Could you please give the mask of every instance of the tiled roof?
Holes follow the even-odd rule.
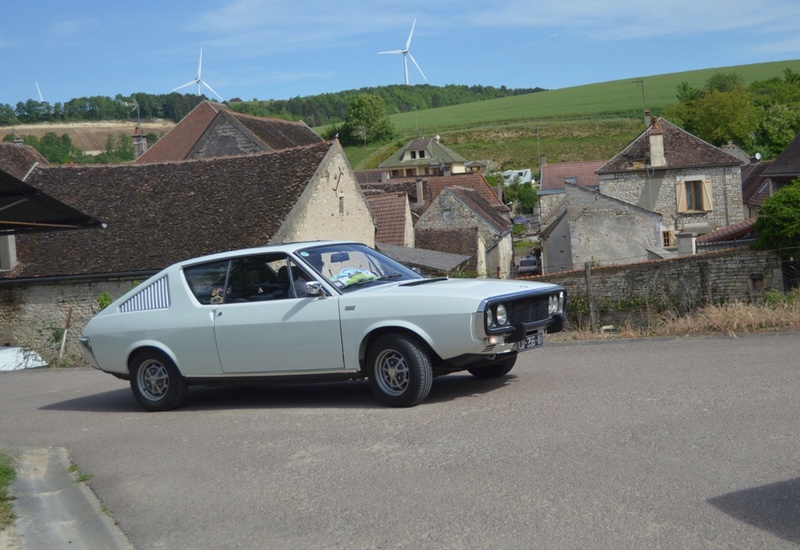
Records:
[[[322,142],[322,138],[312,131],[305,123],[272,118],[261,118],[234,112],[224,105],[204,100],[163,137],[134,162],[140,164],[186,160],[198,156],[198,149],[210,139],[217,138],[211,130],[216,126],[227,124],[239,130],[236,132],[245,138],[251,149],[258,151],[276,150]],[[235,148],[231,153],[223,153],[219,155],[248,153],[252,150],[241,150]],[[231,135],[225,135],[226,139],[231,140]]]
[[[0,168],[20,180],[24,181],[29,171],[37,164],[44,165],[48,164],[45,158],[35,149],[27,145],[12,143],[0,142]]]
[[[757,218],[750,218],[732,225],[711,232],[703,235],[697,238],[697,243],[702,243],[721,242],[743,237],[751,233],[754,224]]]
[[[416,247],[424,249],[444,252],[469,257],[469,259],[465,266],[470,269],[475,269],[477,265],[478,243],[478,227],[470,228],[449,230],[445,230],[433,228],[427,229],[420,229],[416,231],[415,240]]]
[[[769,197],[770,187],[770,179],[763,175],[773,161],[764,161],[757,164],[748,165],[742,168],[742,197],[744,203],[754,206],[760,205],[764,198]]]
[[[402,192],[408,194],[412,210],[419,214],[423,212],[445,187],[460,187],[474,189],[497,211],[503,213],[509,212],[509,208],[500,200],[481,173],[469,173],[444,176],[422,176],[421,180],[423,187],[424,205],[421,209],[417,203],[417,177],[403,178],[393,178],[383,183],[363,183],[361,187],[365,194]]]
[[[683,130],[677,126],[663,119],[658,119],[657,128],[663,134],[664,152],[666,166],[658,168],[685,168],[730,165],[739,166],[741,161],[718,148]],[[653,123],[619,153],[597,170],[599,174],[607,174],[631,171],[646,171],[645,160],[650,158],[649,133],[656,129]]]
[[[470,256],[463,254],[454,254],[437,250],[431,250],[416,248],[411,248],[393,245],[376,241],[376,248],[383,253],[404,264],[411,267],[418,267],[425,270],[429,270],[446,273],[454,270],[469,260]]]
[[[580,186],[585,187],[599,186],[599,177],[595,172],[607,162],[604,160],[596,160],[594,161],[580,161],[549,164],[544,164],[541,169],[541,191],[556,190],[563,190],[566,178],[574,178],[574,183]]]
[[[282,149],[319,143],[323,139],[302,121],[290,121],[281,119],[257,117],[230,111],[230,115],[237,119],[271,149]]]
[[[203,101],[199,104],[175,126],[154,144],[142,155],[133,162],[141,164],[177,161],[186,159],[204,132],[214,119],[221,109],[228,108],[223,105],[207,101]]]
[[[771,166],[763,173],[765,177],[790,177],[794,178],[800,176],[800,132],[794,139],[781,153],[773,162]]]
[[[18,266],[2,277],[17,278],[156,271],[176,261],[216,252],[266,244],[280,228],[333,144],[325,142],[310,146],[250,155],[157,164],[37,167],[27,182],[53,197],[106,223],[107,229],[74,231],[20,236],[17,241]]]
[[[388,193],[377,195],[367,196],[367,200],[375,221],[376,227],[375,241],[398,246],[405,246],[405,235],[407,216],[411,216],[408,207],[408,196],[404,193]]]

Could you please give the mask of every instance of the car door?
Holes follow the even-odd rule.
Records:
[[[283,255],[270,254],[237,259],[232,264],[225,301],[217,305],[214,314],[214,330],[217,347],[223,371],[227,374],[283,374],[338,371],[344,369],[340,326],[338,297],[328,296],[323,298],[300,296],[301,273],[306,279],[311,277]],[[247,276],[236,277],[248,269],[254,271]],[[241,289],[237,289],[237,279],[245,282]]]

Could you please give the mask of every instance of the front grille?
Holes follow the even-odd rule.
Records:
[[[523,323],[531,323],[545,320],[549,317],[548,313],[549,295],[540,295],[514,300],[506,304],[510,324]]]

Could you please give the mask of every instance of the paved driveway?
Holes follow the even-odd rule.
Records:
[[[0,449],[63,445],[81,471],[92,475],[90,485],[136,548],[762,548],[797,548],[800,538],[800,333],[785,333],[732,338],[723,337],[551,345],[524,354],[508,379],[483,382],[464,374],[437,378],[428,401],[411,409],[389,409],[377,404],[365,383],[233,389],[192,389],[186,407],[169,413],[140,413],[125,382],[91,369],[43,370],[0,374]]]

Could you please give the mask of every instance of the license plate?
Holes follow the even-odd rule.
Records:
[[[517,351],[523,351],[531,349],[542,346],[544,342],[544,332],[538,332],[533,334],[528,335],[521,341],[517,342],[516,347]]]

